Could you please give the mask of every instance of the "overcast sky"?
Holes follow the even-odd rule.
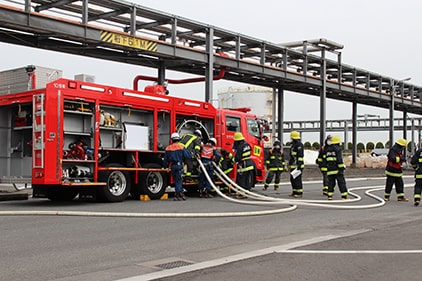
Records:
[[[398,79],[412,77],[410,83],[422,86],[422,78],[419,74],[422,63],[420,52],[422,45],[422,21],[420,15],[422,8],[422,2],[415,0],[394,1],[390,0],[364,0],[345,1],[313,0],[278,1],[272,0],[249,1],[223,0],[204,1],[192,0],[137,0],[132,2],[151,8],[275,43],[279,43],[323,38],[343,44],[342,57],[343,63]],[[0,43],[2,54],[1,70],[17,68],[30,64],[61,69],[64,77],[72,78],[76,74],[82,73],[95,75],[98,83],[131,88],[133,77],[138,74],[156,75],[155,70],[57,53],[21,47]],[[285,99],[285,120],[319,120],[319,107],[318,98],[294,93],[287,93]],[[352,105],[348,103],[330,102],[327,106],[327,119],[350,119]],[[190,88],[176,86],[170,92],[175,95],[204,99],[204,85],[196,85]],[[388,111],[359,105],[358,114],[376,113],[388,118]],[[231,86],[240,86],[228,81],[214,82],[214,91]],[[168,78],[185,78],[183,73],[171,73]],[[388,131],[380,138],[388,140]],[[396,117],[402,117],[401,113],[396,112]]]

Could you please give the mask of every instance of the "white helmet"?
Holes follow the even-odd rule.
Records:
[[[198,129],[194,131],[194,134],[200,137],[202,137],[202,132]]]
[[[214,138],[210,138],[209,141],[213,143],[214,146],[218,145],[217,144],[217,140]]]
[[[175,132],[171,134],[171,139],[174,140],[180,140],[180,135],[176,132]]]

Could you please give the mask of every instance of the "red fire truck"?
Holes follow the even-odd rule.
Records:
[[[160,199],[171,182],[171,177],[162,160],[165,148],[169,143],[171,133],[177,130],[182,133],[199,129],[203,132],[204,138],[215,137],[219,146],[231,151],[234,133],[239,130],[253,149],[253,159],[256,165],[256,181],[264,180],[262,125],[257,117],[242,110],[227,110],[215,108],[211,103],[170,96],[162,93],[157,93],[157,87],[148,86],[142,91],[114,87],[76,80],[60,78],[45,84],[45,88],[4,94],[0,95],[0,124],[4,147],[0,151],[3,155],[0,161],[3,167],[2,177],[29,175],[32,181],[33,196],[63,201],[72,200],[78,195],[81,199],[113,202],[125,200],[130,193],[135,198],[144,193],[152,199]],[[31,72],[31,83],[35,82],[36,76]]]

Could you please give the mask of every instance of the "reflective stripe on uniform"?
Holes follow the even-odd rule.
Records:
[[[394,173],[389,171],[385,171],[385,173],[387,176],[398,177],[402,177],[403,174],[401,173]]]
[[[241,167],[237,169],[239,171],[237,172],[242,172],[240,173],[250,171],[254,169],[254,166],[247,166],[249,167],[245,167],[243,168]]]
[[[328,175],[333,175],[338,174],[339,171],[338,170],[334,170],[332,171],[327,171],[327,175],[330,176]]]

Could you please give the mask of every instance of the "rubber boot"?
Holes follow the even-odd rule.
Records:
[[[174,196],[174,200],[173,198],[174,201],[179,201],[180,200],[179,195],[179,194],[177,191]]]

